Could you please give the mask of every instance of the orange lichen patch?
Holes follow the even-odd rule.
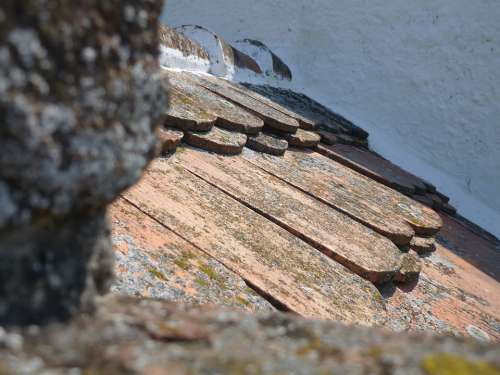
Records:
[[[385,314],[380,295],[373,285],[327,257],[296,237],[187,171],[171,159],[154,161],[140,183],[126,194],[126,199],[228,267],[264,294],[288,309],[308,317],[325,318],[368,325],[377,323],[384,319]],[[206,277],[211,280],[211,271],[204,269]]]
[[[248,288],[243,280],[222,265],[182,239],[120,197],[110,208],[113,244],[117,260],[115,271],[118,277],[113,287],[115,293],[161,298],[178,302],[211,303],[235,307],[250,311],[269,311],[274,309],[270,304]],[[206,276],[207,268],[211,270],[211,277]],[[241,304],[242,295],[247,303]],[[123,252],[124,247],[129,250]]]
[[[488,341],[493,340],[499,340],[500,336],[498,332],[492,331],[492,327],[486,322],[482,320],[482,315],[479,309],[470,306],[458,298],[454,297],[441,300],[432,305],[430,312],[439,319],[445,320],[459,332],[463,335],[466,336],[470,335],[470,328],[473,327],[477,330],[479,329],[485,337],[483,339]]]
[[[496,341],[500,339],[500,286],[496,280],[485,272],[494,274],[500,260],[500,254],[494,252],[493,244],[452,220],[443,215],[444,228],[437,238],[436,252],[423,258],[424,263],[419,282],[412,288],[398,288],[386,294],[390,325],[395,329],[430,330],[442,332],[452,332],[457,334]],[[489,258],[490,266],[483,270],[470,261],[475,259],[480,253]]]
[[[454,254],[454,253],[445,247],[439,244],[437,254],[438,258],[431,256],[426,260],[426,263],[431,263],[426,273],[431,278],[440,282],[441,285],[452,290],[459,299],[467,303],[476,306],[480,311],[491,315],[500,321],[500,286],[495,280],[483,272]],[[450,270],[450,265],[454,266]]]
[[[470,228],[464,223],[460,222],[456,219],[443,213],[442,217],[444,224],[441,234],[441,238],[444,246],[450,249],[457,257],[479,269],[497,281],[500,281],[500,257],[499,244],[497,240],[487,235],[479,234],[476,228]]]
[[[189,149],[187,151],[174,157],[185,168],[279,225],[318,249],[364,278],[377,283],[388,282],[398,275],[403,254],[391,241],[341,213],[305,194],[239,157],[229,158]]]

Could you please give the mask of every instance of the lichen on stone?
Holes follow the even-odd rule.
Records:
[[[485,361],[471,360],[454,354],[446,353],[441,353],[439,354],[432,354],[425,357],[422,361],[422,367],[428,375],[500,375],[500,370],[489,363]]]

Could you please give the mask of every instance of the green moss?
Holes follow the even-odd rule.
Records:
[[[175,264],[184,270],[188,270],[190,267],[190,260],[194,258],[195,257],[194,254],[188,251],[187,252],[183,252],[181,256],[174,261]]]
[[[308,355],[313,352],[319,356],[321,360],[332,357],[338,356],[342,352],[338,349],[334,348],[323,342],[320,338],[316,337],[312,337],[305,345],[297,349],[296,353],[298,357],[303,357]]]
[[[384,304],[384,302],[383,298],[381,294],[378,290],[374,290],[372,293],[372,296],[376,302],[382,305]]]
[[[195,280],[195,282],[199,285],[203,287],[208,287],[209,285],[209,283],[205,280],[200,277],[197,277]]]
[[[184,146],[178,146],[176,150],[176,153],[183,153],[187,151],[187,148]]]
[[[237,296],[236,299],[239,303],[245,306],[249,306],[250,304],[250,302],[246,299],[240,296]]]
[[[379,360],[382,356],[383,355],[383,351],[381,347],[377,346],[372,346],[366,351],[366,355],[370,357],[375,360]]]
[[[225,281],[224,283],[224,278],[217,273],[213,267],[208,264],[202,264],[200,267],[200,271],[207,275],[209,279],[215,281],[220,287],[224,287]]]
[[[425,357],[422,362],[422,369],[429,375],[500,375],[500,371],[487,362],[481,361],[472,361],[457,355],[445,353],[433,354]]]
[[[245,286],[245,289],[244,287],[246,293],[253,296],[258,296],[258,294],[251,288],[247,286]]]
[[[207,275],[211,280],[216,280],[218,277],[218,275],[215,270],[211,266],[207,264],[204,264],[199,267],[200,271],[201,271]]]
[[[167,277],[160,271],[157,269],[153,267],[152,267],[147,271],[151,274],[150,275],[163,281],[167,281]]]

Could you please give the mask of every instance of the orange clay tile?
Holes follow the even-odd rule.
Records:
[[[191,149],[187,149],[173,157],[185,168],[289,231],[344,265],[359,275],[373,282],[380,283],[392,280],[398,276],[401,258],[403,254],[391,241],[334,209],[303,193],[239,157],[227,158]]]
[[[139,184],[125,194],[126,199],[167,227],[201,249],[240,276],[258,290],[284,308],[304,316],[367,325],[381,323],[385,317],[384,307],[378,291],[372,284],[353,273],[280,227],[251,210],[181,167],[171,160],[162,159],[153,162]]]
[[[109,215],[112,226],[113,247],[116,259],[115,273],[116,279],[111,290],[117,294],[166,299],[170,301],[194,304],[213,304],[226,306],[252,312],[262,312],[275,310],[270,304],[247,286],[242,279],[220,263],[178,236],[122,198],[120,198],[109,208]]]
[[[265,156],[244,148],[243,157],[249,162],[275,176],[324,203],[329,205],[388,238],[395,243],[401,245],[408,245],[415,234],[414,230],[399,216],[383,207],[375,207],[357,194],[347,182],[332,180],[333,175],[321,174],[306,164],[316,160],[310,158],[302,163],[298,163],[294,160],[290,150],[282,157]],[[310,151],[307,156],[314,155]]]

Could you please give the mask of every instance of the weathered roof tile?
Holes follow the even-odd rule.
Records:
[[[239,157],[231,158],[220,157],[202,152],[186,149],[183,153],[175,156],[175,160],[179,160],[182,166],[193,173],[297,236],[361,276],[373,282],[382,283],[398,278],[400,272],[403,253],[389,240],[334,209],[303,193],[284,182]]]
[[[319,176],[323,176],[324,180],[337,185],[337,189],[342,189],[345,187],[349,187],[351,195],[359,200],[363,200],[369,205],[380,211],[380,215],[388,215],[391,213],[403,219],[414,229],[417,234],[428,236],[437,233],[442,225],[442,220],[436,212],[429,208],[396,191],[385,186],[341,164],[316,153],[293,152],[289,152],[285,158],[291,161],[301,169],[308,169]]]
[[[263,120],[240,107],[207,89],[183,78],[182,75],[175,71],[163,71],[170,85],[194,101],[201,108],[217,116],[216,124],[220,127],[230,130],[236,131],[248,134],[258,134],[264,125]]]
[[[246,146],[251,149],[260,152],[273,155],[279,156],[283,155],[288,148],[288,142],[273,135],[260,132],[257,136],[249,136],[247,142]]]
[[[213,127],[217,119],[215,115],[198,106],[197,102],[191,98],[172,88],[169,88],[169,105],[165,112],[166,117],[165,121],[165,125],[169,127],[174,127],[186,131],[208,131]]]
[[[317,150],[324,155],[346,166],[383,184],[393,188],[406,194],[412,194],[416,192],[423,194],[427,191],[426,184],[420,179],[387,160],[367,150],[359,149],[361,148],[340,144],[330,146],[320,145]]]
[[[160,153],[169,153],[174,152],[181,142],[184,136],[184,132],[182,131],[170,128],[159,127],[156,133],[160,143]]]
[[[249,150],[244,150],[243,155],[250,162],[287,182],[293,186],[307,193],[325,203],[337,209],[379,233],[391,239],[394,243],[403,245],[409,244],[415,233],[409,224],[398,214],[387,209],[382,205],[372,204],[364,194],[359,194],[356,187],[351,184],[346,180],[337,178],[328,171],[321,173],[321,167],[318,167],[318,159],[321,155],[308,152],[290,150],[282,157],[265,157]],[[319,165],[322,161],[320,158]]]
[[[274,311],[272,305],[248,287],[242,279],[223,265],[160,224],[121,197],[111,206],[110,217],[112,224],[113,246],[116,258],[115,272],[117,277],[112,288],[113,292],[124,295],[159,298],[174,302],[223,305],[253,312]]]
[[[294,133],[299,127],[299,123],[293,118],[271,107],[236,89],[227,81],[206,75],[191,74],[184,72],[183,78],[197,83],[215,93],[239,105],[262,119],[265,123],[268,126],[281,131]]]
[[[340,115],[335,113],[318,102],[305,95],[290,90],[264,85],[245,84],[245,86],[296,113],[300,114],[304,117],[313,122],[318,126],[325,127],[330,130],[350,134],[358,138],[364,139],[368,139],[368,133]]]
[[[410,283],[418,279],[422,268],[422,263],[417,254],[412,251],[408,252],[410,253],[406,253],[401,256],[399,266],[399,273],[396,275],[395,280],[401,283]]]
[[[216,127],[207,132],[186,132],[185,137],[185,142],[193,146],[197,147],[220,154],[233,155],[241,153],[241,152],[247,141],[247,136],[241,133],[232,132]]]
[[[420,254],[434,251],[436,247],[436,242],[435,238],[415,237],[411,241],[410,245],[411,249]]]
[[[316,133],[311,131],[307,131],[302,129],[298,129],[296,133],[292,134],[283,134],[284,139],[288,141],[289,145],[302,148],[313,148],[317,146],[322,138]]]
[[[228,82],[231,87],[247,96],[251,97],[268,106],[288,116],[297,120],[301,128],[307,130],[313,130],[319,125],[315,121],[292,110],[291,109],[281,105],[275,101],[257,92],[250,89],[244,85],[239,84],[234,82]]]
[[[182,236],[231,269],[264,294],[270,296],[281,305],[304,316],[333,319],[345,322],[356,322],[368,325],[379,323],[384,317],[384,308],[378,292],[368,281],[364,280],[283,229],[228,196],[176,164],[161,160],[153,163],[140,183],[126,193],[125,197],[167,227]]]

